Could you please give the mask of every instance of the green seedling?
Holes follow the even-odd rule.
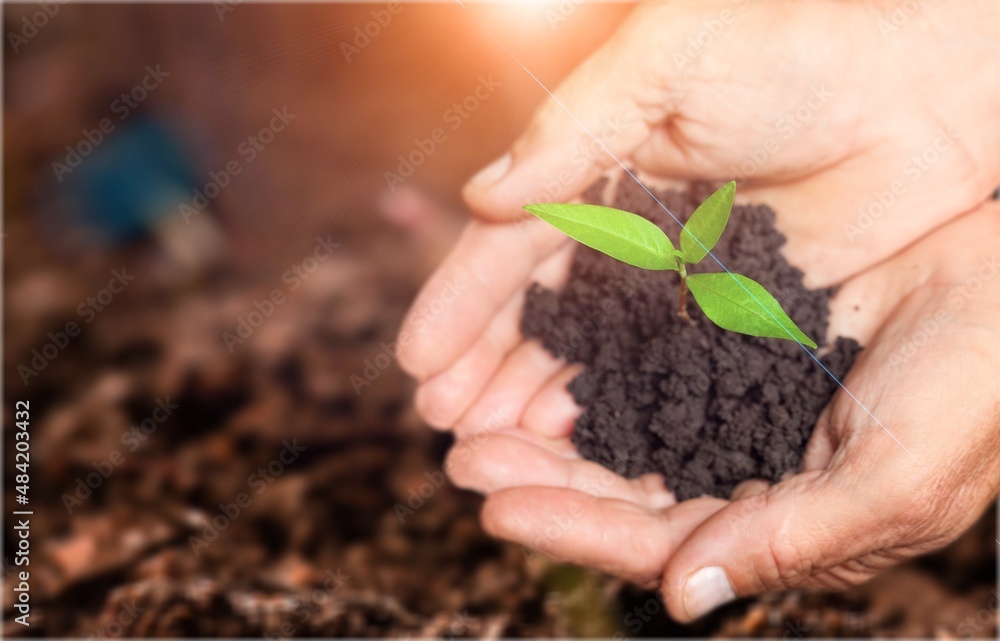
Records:
[[[687,295],[688,289],[709,320],[724,329],[753,336],[794,340],[816,349],[816,343],[797,327],[770,293],[760,284],[746,276],[730,273],[688,273],[687,266],[699,263],[708,255],[721,236],[728,222],[735,195],[735,182],[730,182],[719,189],[697,208],[681,231],[679,242],[680,249],[676,249],[667,235],[651,222],[633,213],[598,205],[553,203],[526,205],[524,209],[551,224],[575,240],[625,263],[648,270],[672,270],[678,272],[680,279],[678,314],[688,322],[692,322],[687,310]]]

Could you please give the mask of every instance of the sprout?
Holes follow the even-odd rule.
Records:
[[[683,228],[679,240],[680,250],[676,249],[668,236],[653,223],[636,214],[612,208],[586,204],[562,204],[556,203],[526,205],[524,209],[551,224],[575,240],[625,263],[648,270],[673,270],[678,272],[681,285],[677,313],[690,323],[687,307],[688,289],[709,320],[724,329],[754,336],[793,340],[816,349],[816,343],[800,330],[763,286],[748,277],[730,272],[687,274],[687,265],[699,264],[711,251],[727,226],[735,194],[735,182],[729,182],[714,193],[697,208]]]

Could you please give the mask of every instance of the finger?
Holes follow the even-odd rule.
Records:
[[[532,390],[523,388],[532,385],[530,378],[540,377],[539,385],[544,381],[543,372],[536,372],[532,363],[525,363],[523,357],[519,362],[507,363],[521,340],[519,328],[526,294],[522,289],[514,294],[505,306],[490,322],[484,335],[478,338],[469,350],[453,364],[421,385],[417,390],[416,405],[421,416],[431,425],[440,429],[449,429],[478,402],[484,390],[500,373],[507,372],[499,382],[492,386],[497,395],[508,395],[505,385],[511,384],[518,387],[508,392],[512,405],[506,406],[504,399],[479,404],[481,409],[467,421],[473,428],[488,420],[496,423],[501,413],[503,425],[516,426],[518,415]],[[560,287],[567,277],[574,249],[572,245],[566,245],[544,260],[531,275],[531,280],[551,289]],[[535,351],[534,355],[541,359],[545,356]],[[523,402],[518,403],[519,396],[525,397]]]
[[[845,586],[860,580],[864,575],[843,569],[843,562],[866,553],[869,536],[886,514],[858,500],[858,493],[830,480],[824,473],[811,472],[799,475],[777,485],[767,491],[738,500],[720,510],[698,527],[678,549],[667,565],[662,589],[668,610],[678,621],[690,621],[733,599],[763,592],[791,588]]]
[[[398,353],[400,366],[420,381],[424,381],[455,363],[483,333],[496,315],[525,284],[536,266],[567,242],[566,236],[539,220],[526,220],[517,225],[493,226],[473,221],[467,227],[454,250],[421,291],[402,324],[398,340]]]
[[[518,430],[504,430],[486,434],[478,440],[469,439],[458,442],[449,454],[446,465],[449,476],[457,486],[486,494],[513,487],[532,486],[544,486],[571,489],[590,495],[632,502],[650,509],[657,509],[673,505],[676,499],[666,490],[661,477],[658,483],[645,479],[628,480],[600,465],[575,456],[567,441],[546,443],[541,439]]]
[[[526,430],[551,438],[568,438],[572,433],[575,421],[582,411],[567,388],[570,382],[582,372],[582,365],[570,365],[564,367],[547,381],[536,393],[529,402],[523,413],[521,424]]]
[[[667,118],[669,106],[663,96],[661,77],[667,65],[652,64],[648,57],[654,34],[643,15],[646,9],[637,9],[635,13],[603,47],[576,69],[540,107],[526,131],[507,154],[482,170],[465,185],[463,196],[475,215],[487,220],[503,221],[519,215],[522,205],[534,202],[563,201],[579,194],[605,170],[618,163],[614,158],[624,158],[649,135],[651,125]]]
[[[516,321],[522,306],[520,299],[512,299],[490,324],[485,333],[450,367],[419,386],[415,395],[415,405],[420,416],[431,426],[440,429],[450,429],[477,397],[490,380],[508,353],[520,339]]]
[[[558,488],[522,487],[499,491],[489,496],[483,508],[482,519],[485,529],[494,536],[519,543],[554,559],[597,568],[647,587],[658,585],[663,567],[682,541],[703,521],[726,504],[721,499],[702,498],[684,502],[664,510],[649,509],[621,499],[595,497],[570,489]]]
[[[460,438],[475,431],[491,421],[500,423],[504,428],[519,425],[525,408],[530,400],[552,375],[561,370],[564,364],[550,354],[537,342],[522,342],[508,355],[486,387],[456,425],[456,436]]]
[[[731,500],[736,501],[756,496],[765,492],[769,489],[770,485],[768,482],[760,479],[751,479],[740,483],[733,491],[731,496]]]

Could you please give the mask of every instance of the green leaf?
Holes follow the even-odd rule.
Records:
[[[677,270],[679,252],[675,249],[667,236],[653,223],[638,215],[612,208],[586,204],[568,204],[551,203],[527,205],[524,209],[551,224],[574,239],[590,247],[628,264],[649,270]]]
[[[691,275],[686,279],[689,288],[695,299],[708,318],[721,328],[754,336],[796,340],[815,349],[818,345],[799,329],[762,285],[743,275],[726,273],[704,273]]]
[[[680,237],[680,246],[683,260],[687,263],[694,264],[700,262],[715,245],[726,227],[733,204],[735,192],[735,182],[731,181],[719,189],[708,198],[695,210],[682,231]]]

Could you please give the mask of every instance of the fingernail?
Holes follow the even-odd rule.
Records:
[[[686,612],[690,618],[695,619],[736,598],[733,588],[723,568],[716,566],[701,568],[688,579],[684,592],[684,603]]]
[[[511,153],[507,153],[482,169],[469,180],[470,184],[476,187],[487,187],[497,182],[505,176],[511,167],[512,161]]]

